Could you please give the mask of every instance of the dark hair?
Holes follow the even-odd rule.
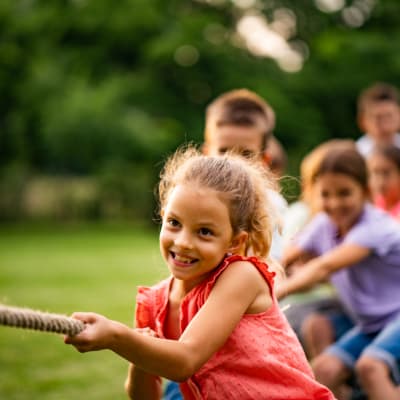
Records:
[[[346,175],[358,182],[363,188],[368,189],[368,176],[366,162],[363,156],[354,148],[336,148],[328,152],[322,160],[315,175],[315,180],[327,173],[336,173]]]
[[[270,105],[256,93],[246,89],[236,89],[222,94],[209,104],[206,111],[206,120],[205,135],[206,141],[209,140],[215,127],[219,127],[229,125],[251,127],[257,125],[257,118],[261,117],[265,126],[262,143],[263,148],[260,150],[265,150],[275,125],[275,113]]]
[[[400,171],[400,150],[398,147],[391,145],[386,145],[382,146],[378,146],[374,147],[372,151],[371,156],[375,154],[380,155],[381,155],[389,160],[394,164],[395,164],[398,170]]]
[[[372,85],[361,92],[358,98],[358,110],[359,114],[363,113],[368,106],[374,103],[386,101],[392,102],[400,105],[400,95],[398,89],[394,86],[387,83],[381,82],[377,82]]]

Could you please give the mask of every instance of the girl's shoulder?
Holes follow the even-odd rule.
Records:
[[[364,207],[362,215],[355,227],[360,226],[369,229],[376,227],[378,232],[369,232],[372,234],[387,231],[399,231],[397,221],[387,212],[379,208],[372,204],[368,203]]]
[[[315,237],[318,238],[327,234],[331,236],[336,234],[336,229],[333,223],[329,217],[325,212],[321,211],[314,215],[300,231],[295,241],[297,242],[310,239]]]
[[[305,231],[307,229],[319,229],[333,225],[331,220],[327,214],[323,211],[319,211],[310,218],[310,219],[304,227]]]
[[[210,291],[219,277],[223,274],[226,269],[233,264],[239,262],[244,262],[252,264],[259,272],[262,276],[269,284],[272,288],[276,273],[270,269],[268,265],[263,261],[257,257],[253,256],[229,255],[223,261],[220,266],[209,280],[207,283],[207,287],[208,291]]]
[[[400,224],[394,218],[384,211],[379,209],[371,204],[367,204],[364,209],[363,213],[359,220],[346,235],[345,242],[352,243],[375,250],[377,253],[382,254],[392,251],[400,252]]]

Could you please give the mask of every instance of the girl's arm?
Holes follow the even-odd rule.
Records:
[[[313,253],[305,250],[298,246],[293,244],[294,245],[290,245],[284,249],[281,261],[281,264],[286,268],[284,269],[290,268],[291,265],[296,265],[298,266],[304,264],[317,256]]]
[[[321,256],[315,258],[308,262],[280,284],[276,292],[277,297],[281,298],[292,293],[305,290],[317,283],[325,280],[333,273],[341,269],[350,267],[354,264],[359,262],[365,258],[370,254],[370,249],[354,244],[344,244],[338,246]]]
[[[289,276],[295,273],[296,269],[302,268],[304,264],[308,262],[312,259],[316,257],[316,255],[308,251],[306,251],[299,247],[295,245],[290,245],[284,250],[281,262],[285,270],[285,276]],[[279,280],[277,286],[280,286],[281,280]]]
[[[160,377],[149,374],[137,368],[133,363],[129,365],[128,375],[125,382],[125,389],[130,399],[134,400],[137,399],[156,400],[160,400],[162,396],[162,385]]]
[[[131,363],[129,366],[128,373],[125,383],[125,390],[131,400],[137,399],[160,400],[162,396],[162,385],[161,378],[147,373],[141,370]],[[136,328],[135,331],[148,336],[156,337],[156,333],[150,328]]]
[[[161,376],[177,381],[182,381],[187,379],[191,376],[224,344],[244,314],[265,311],[273,303],[268,285],[252,263],[240,261],[234,263],[221,274],[209,296],[206,302],[187,327],[178,341],[145,336],[122,324],[93,313],[84,313],[74,314],[74,317],[87,323],[86,329],[78,335],[71,337],[65,337],[65,342],[73,345],[81,352],[105,349],[109,349],[133,363],[138,368],[150,374]]]
[[[286,268],[303,257],[306,253],[304,250],[299,247],[295,245],[290,245],[284,249],[281,261],[282,266]]]

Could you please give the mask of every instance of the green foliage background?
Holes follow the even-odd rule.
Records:
[[[315,144],[333,137],[357,137],[360,133],[356,124],[356,98],[360,90],[378,79],[400,86],[400,4],[395,0],[364,0],[344,1],[341,9],[332,13],[321,12],[313,1],[265,0],[253,1],[252,11],[271,19],[278,10],[289,10],[296,18],[296,31],[288,42],[302,45],[307,56],[303,68],[294,74],[283,71],[273,59],[253,56],[246,48],[237,45],[236,24],[241,15],[249,12],[240,1],[216,0],[191,1],[123,0],[116,2],[109,0],[2,0],[0,7],[0,218],[17,219],[28,216],[24,202],[28,183],[38,176],[91,178],[95,183],[95,194],[83,205],[72,195],[62,199],[66,206],[60,211],[46,214],[52,217],[116,217],[142,218],[151,216],[154,206],[152,190],[163,159],[181,143],[191,141],[201,144],[206,104],[223,91],[240,87],[252,89],[268,100],[278,113],[276,134],[289,153],[288,174],[297,175],[298,162]],[[355,9],[364,16],[358,27],[346,25],[343,18],[343,9]],[[197,57],[176,63],[177,50],[189,45]]]

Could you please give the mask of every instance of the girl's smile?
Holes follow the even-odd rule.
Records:
[[[175,265],[179,267],[184,267],[193,265],[194,263],[198,261],[198,259],[192,259],[184,255],[183,256],[178,254],[171,251],[170,254],[172,258]]]

